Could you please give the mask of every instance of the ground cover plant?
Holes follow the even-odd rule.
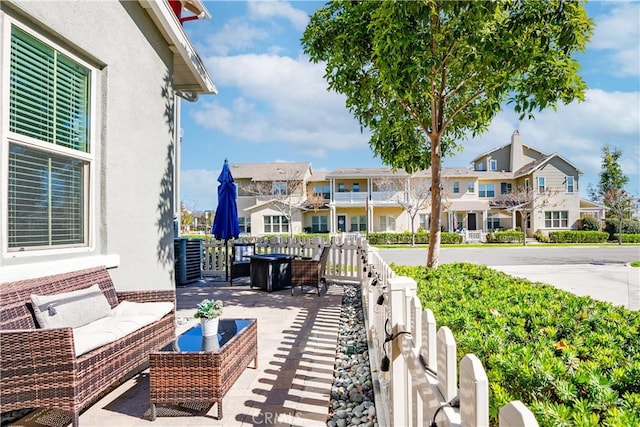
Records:
[[[497,410],[511,400],[521,400],[532,410],[541,426],[640,426],[640,313],[585,297],[579,297],[551,286],[513,277],[484,266],[466,263],[452,263],[428,270],[422,267],[391,266],[397,274],[414,278],[418,284],[418,294],[423,306],[433,311],[439,326],[450,327],[457,341],[459,359],[469,352],[478,356],[486,369],[490,385],[490,412],[492,425],[497,425]]]

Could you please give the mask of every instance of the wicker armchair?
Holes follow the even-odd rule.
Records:
[[[323,284],[326,291],[327,285],[325,275],[326,267],[330,246],[324,245],[321,250],[319,259],[293,259],[291,267],[291,295],[293,295],[296,286],[300,286],[302,293],[304,285],[316,287],[318,296],[320,296],[320,285]]]
[[[234,278],[245,277],[250,276],[250,256],[255,254],[255,243],[233,243],[233,252],[231,262],[230,283],[232,284]]]

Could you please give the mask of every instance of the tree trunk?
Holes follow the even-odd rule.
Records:
[[[431,216],[428,253],[427,262],[427,268],[435,268],[438,266],[441,236],[441,211],[442,207],[441,202],[441,157],[440,134],[434,134],[430,139],[431,147]]]

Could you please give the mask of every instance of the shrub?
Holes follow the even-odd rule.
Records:
[[[549,232],[549,238],[552,243],[603,243],[607,241],[609,235],[606,232],[596,231],[563,230],[565,231],[557,231]]]
[[[534,233],[534,239],[535,237],[538,242],[547,243],[551,242],[550,241],[549,237],[542,233],[542,231],[538,230]]]
[[[592,216],[586,215],[588,216],[583,217],[581,221],[581,226],[582,230],[587,231],[600,231],[601,227],[601,223],[600,220]]]
[[[619,236],[621,236],[621,242],[624,243],[640,243],[640,234],[624,234],[620,235],[616,233],[616,234],[613,235],[614,240],[619,241]]]
[[[442,264],[436,269],[426,270],[422,267],[392,266],[396,274],[413,277],[418,282],[418,295],[423,307],[433,310],[438,325],[448,326],[456,337],[458,361],[467,353],[475,354],[483,363],[489,380],[491,424],[496,426],[498,409],[513,400],[520,400],[532,410],[541,426],[617,426],[640,425],[640,313],[585,297],[579,297],[551,286],[518,278],[478,265],[466,263]]]
[[[523,232],[516,230],[508,230],[504,231],[498,231],[491,233],[487,234],[487,243],[522,243],[525,237]]]
[[[411,235],[408,231],[401,233],[369,233],[368,241],[372,245],[382,245],[411,244]],[[462,235],[457,233],[441,232],[441,244],[457,244],[462,243]],[[429,232],[419,233],[415,233],[415,244],[429,244]]]
[[[636,234],[640,233],[640,220],[633,218],[635,219],[622,219],[622,234]],[[608,232],[610,237],[609,240],[614,240],[613,235],[619,232],[619,218],[607,218],[605,221],[605,231]]]

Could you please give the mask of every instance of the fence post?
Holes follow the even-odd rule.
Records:
[[[448,327],[444,326],[439,329],[437,334],[438,340],[437,348],[438,356],[437,355],[438,388],[445,401],[451,401],[457,394],[457,348],[455,340],[451,331]]]
[[[424,309],[422,317],[422,322],[424,322],[422,332],[422,343],[420,352],[428,368],[437,373],[437,343],[436,322],[435,317],[431,309]]]
[[[402,353],[401,340],[396,339],[391,342],[391,361],[390,370],[392,421],[392,425],[403,426],[409,425],[411,410],[411,404],[408,405],[410,385],[409,380],[409,372]],[[414,295],[417,288],[417,283],[413,279],[406,277],[399,276],[389,279],[389,289],[391,313],[390,325],[391,327],[391,333],[398,333],[397,325],[408,325],[406,307],[406,297],[407,293],[413,293]]]
[[[502,407],[499,412],[499,427],[538,427],[539,425],[533,413],[520,401],[513,401]]]
[[[480,427],[489,425],[489,403],[488,378],[480,360],[474,354],[466,354],[460,362],[460,406],[461,424],[465,426],[478,426]]]

